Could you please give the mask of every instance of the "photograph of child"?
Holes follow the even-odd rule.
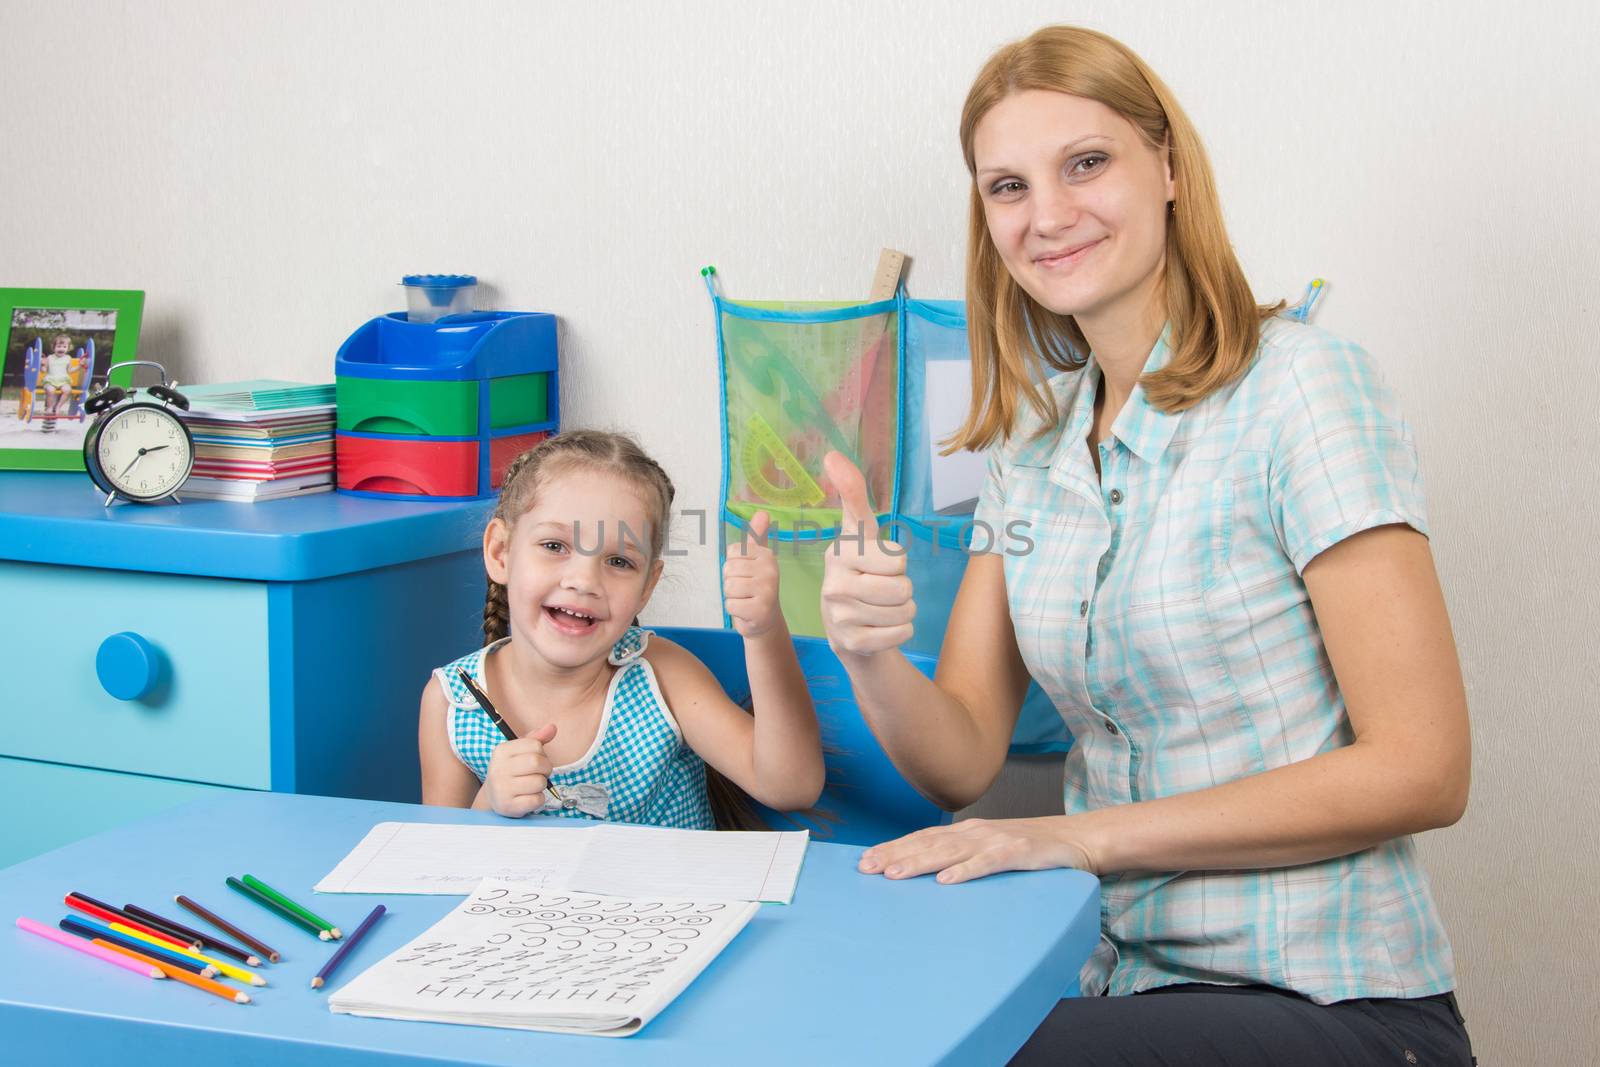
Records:
[[[0,448],[80,449],[89,422],[83,402],[105,383],[115,336],[117,314],[116,310],[16,308],[8,324],[0,374]]]

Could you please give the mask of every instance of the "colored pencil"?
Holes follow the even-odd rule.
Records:
[[[173,948],[171,951],[190,959],[202,962],[217,973],[247,984],[260,986],[268,984],[265,979],[247,970],[208,956],[194,950]],[[146,936],[133,931],[119,923],[112,923],[111,927],[114,932],[144,940],[151,940]]]
[[[250,874],[245,874],[242,879],[243,883],[256,891],[273,899],[282,906],[294,911],[318,927],[327,931],[335,941],[343,937],[342,932],[332,924]]]
[[[150,963],[159,969],[169,977],[194,987],[240,1004],[248,1004],[252,1001],[248,994],[174,966],[165,964],[142,953],[97,941],[96,944],[103,944],[114,951],[120,952],[134,959]]]
[[[331,933],[327,930],[317,926],[297,913],[281,906],[271,898],[257,891],[232,876],[225,881],[228,886],[282,918],[287,920],[318,936],[321,940],[331,940]]]
[[[239,948],[215,937],[163,918],[152,912],[132,904],[124,906],[124,911],[138,919],[171,931],[182,936],[193,938],[198,944],[198,950],[218,952],[253,967],[260,967],[261,959]]]
[[[61,920],[58,925],[64,930],[90,941],[102,940],[118,946],[135,950],[159,960],[171,963],[207,977],[213,977],[217,972],[208,965],[179,955],[177,950],[155,945],[115,931],[101,923],[68,917]]]
[[[117,909],[124,922],[138,922],[166,938],[175,939],[191,949],[198,950],[203,946],[200,937],[187,934],[175,928],[159,917],[152,918],[147,915],[138,914],[127,906]]]
[[[20,928],[56,943],[149,978],[161,978],[166,974],[154,963],[140,964],[107,948],[52,928],[26,917],[18,917],[15,924]]]
[[[185,896],[177,895],[174,899],[177,904],[248,946],[269,962],[276,963],[281,959],[281,953]]]
[[[385,913],[385,906],[380,904],[375,907],[358,926],[353,933],[340,947],[311,981],[311,988],[320,989],[332,973],[381,916]]]
[[[187,943],[149,927],[116,909],[107,906],[75,893],[69,893],[64,899],[64,903],[68,906],[91,915],[100,920],[107,923],[119,922],[134,928],[176,948],[186,948],[190,947]]]

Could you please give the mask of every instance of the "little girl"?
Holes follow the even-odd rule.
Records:
[[[52,352],[44,358],[41,383],[44,387],[46,420],[43,429],[55,430],[55,416],[59,414],[61,402],[70,396],[72,359],[71,352],[71,337],[65,333],[60,333],[54,339]]]
[[[489,588],[484,615],[485,647],[434,671],[422,694],[419,733],[423,803],[485,809],[513,818],[536,812],[695,829],[748,825],[735,804],[711,802],[707,784],[719,773],[750,797],[776,810],[801,810],[816,804],[823,786],[824,767],[815,712],[778,601],[777,565],[764,539],[770,519],[761,512],[751,522],[754,541],[730,547],[724,574],[726,609],[744,640],[754,716],[730,701],[710,671],[690,652],[635,625],[662,572],[673,486],[661,467],[626,436],[574,430],[549,438],[511,463],[482,543]],[[459,677],[458,668],[475,682],[518,739],[508,741]]]

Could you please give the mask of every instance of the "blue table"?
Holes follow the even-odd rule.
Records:
[[[517,1065],[595,1064],[776,1065],[1004,1063],[1069,987],[1098,936],[1098,885],[1090,875],[1064,870],[1003,875],[960,886],[941,886],[927,878],[898,883],[860,875],[853,869],[862,848],[812,841],[792,906],[766,905],[710,967],[639,1035],[619,1040],[333,1015],[308,983],[331,949],[224,888],[224,876],[249,872],[288,892],[348,932],[380,900],[390,910],[331,983],[334,990],[454,909],[460,897],[314,895],[308,889],[379,821],[504,822],[491,814],[372,801],[263,793],[239,793],[180,807],[0,871],[0,1026],[6,1062],[35,1065],[97,1063],[359,1065],[463,1063]],[[261,968],[270,983],[242,1007],[169,981],[151,981],[45,942],[11,925],[18,914],[54,924],[66,910],[60,898],[73,889],[110,902],[180,913],[171,896],[183,892],[229,917],[285,954],[281,964]],[[567,824],[528,832],[579,832]]]

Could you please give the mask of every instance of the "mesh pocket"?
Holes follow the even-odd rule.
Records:
[[[897,429],[897,319],[892,302],[881,305],[723,305],[720,320],[723,347],[727,464],[727,505],[787,508],[836,508],[839,502],[822,475],[822,457],[833,449],[851,458],[864,473],[873,506],[888,510],[893,492]]]

